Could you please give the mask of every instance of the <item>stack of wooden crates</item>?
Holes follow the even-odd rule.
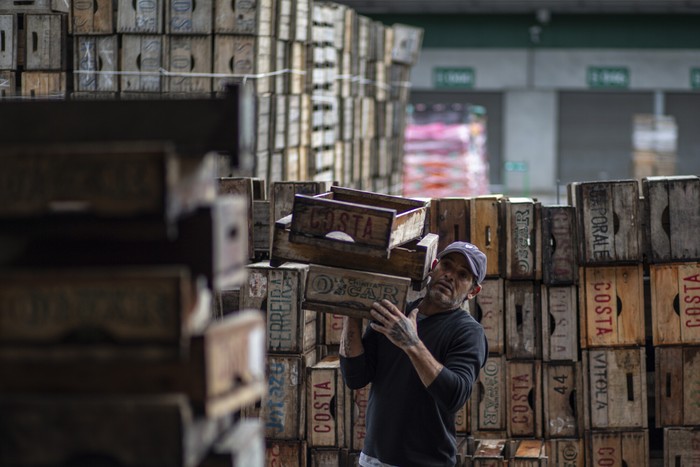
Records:
[[[216,196],[216,161],[209,155],[178,153],[168,142],[108,143],[3,146],[0,157],[3,168],[0,195],[2,270],[0,284],[0,434],[0,465],[121,465],[206,466],[262,465],[265,451],[261,424],[240,420],[241,408],[261,399],[265,392],[264,321],[259,310],[244,310],[221,319],[213,319],[212,294],[243,282],[247,260],[246,205],[241,197]]]
[[[0,55],[0,97],[19,96],[82,99],[147,99],[209,97],[221,93],[228,83],[244,84],[255,101],[248,124],[256,135],[251,145],[255,163],[238,171],[237,176],[253,176],[271,183],[279,181],[336,181],[343,186],[386,193],[400,193],[402,185],[402,148],[411,72],[422,43],[422,29],[404,25],[385,26],[341,4],[308,0],[77,0],[70,2],[54,0],[1,1],[0,6],[0,33],[5,37]]]

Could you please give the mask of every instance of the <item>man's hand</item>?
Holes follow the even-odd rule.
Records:
[[[370,325],[376,331],[384,335],[395,345],[403,350],[410,348],[419,344],[420,340],[417,333],[417,327],[416,320],[418,309],[413,309],[407,318],[394,304],[385,299],[380,302],[375,302],[372,307],[371,311],[371,315],[375,322],[371,322]]]

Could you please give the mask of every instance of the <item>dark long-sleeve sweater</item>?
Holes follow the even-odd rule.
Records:
[[[488,356],[488,346],[482,326],[464,310],[460,308],[418,320],[418,335],[435,359],[445,366],[427,389],[421,381],[408,356],[384,336],[368,327],[363,337],[364,353],[354,358],[341,358],[341,367],[346,384],[353,389],[360,388],[372,383],[367,410],[367,429],[363,452],[386,463],[403,467],[452,466],[456,463],[455,414],[471,395],[471,388]],[[413,303],[406,308],[411,311],[417,305]]]

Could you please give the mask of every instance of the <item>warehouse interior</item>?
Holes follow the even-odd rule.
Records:
[[[481,291],[462,306],[484,328],[489,354],[466,402],[449,421],[456,467],[695,466],[700,458],[700,320],[700,112],[700,0],[17,0],[0,1],[0,263],[0,466],[25,467],[356,467],[361,465],[372,385],[350,390],[342,376],[340,355],[342,329],[353,317],[370,326],[372,303],[385,296],[401,311],[426,294],[439,252],[456,240],[475,244],[488,258]]]

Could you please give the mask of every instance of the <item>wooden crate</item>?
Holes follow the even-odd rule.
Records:
[[[265,180],[248,177],[223,177],[218,179],[218,184],[217,193],[239,196],[245,200],[247,207],[247,219],[246,223],[248,230],[248,252],[250,260],[255,257],[254,222],[254,202],[264,195],[264,190]]]
[[[270,218],[276,221],[292,214],[294,205],[295,194],[315,195],[326,192],[330,189],[330,184],[324,182],[302,181],[286,181],[284,182],[276,182],[271,185],[270,193],[271,207],[271,211]]]
[[[80,344],[44,347],[27,350],[17,345],[7,348],[0,359],[1,371],[13,374],[13,378],[4,378],[0,384],[4,392],[33,394],[50,393],[67,393],[91,395],[182,393],[187,395],[194,409],[211,417],[221,416],[260,400],[264,393],[264,323],[259,312],[250,310],[240,312],[213,323],[173,348],[159,348],[157,342],[137,347],[106,345],[88,347]]]
[[[265,256],[268,260],[271,246],[270,229],[271,225],[270,218],[270,201],[257,200],[253,202],[253,226],[254,248],[256,256]]]
[[[507,428],[509,437],[542,437],[542,394],[541,361],[537,360],[525,361],[519,361],[511,360],[506,363],[507,392],[506,390]]]
[[[3,47],[0,50],[0,69],[5,70],[17,70],[18,64],[18,52],[19,30],[17,22],[17,15],[13,14],[0,14],[0,33],[4,39]]]
[[[471,313],[483,327],[488,343],[490,354],[503,354],[505,350],[504,334],[505,330],[504,299],[504,280],[500,279],[487,279],[481,284],[482,288],[480,292],[469,303],[469,310]]]
[[[66,93],[66,72],[34,72],[26,71],[21,73],[21,95],[25,97],[43,97],[64,98]]]
[[[504,435],[507,427],[506,420],[506,389],[503,382],[506,377],[506,362],[504,356],[489,356],[480,372],[478,382],[473,386],[471,420],[472,434],[476,437],[486,437],[487,433],[493,432]]]
[[[544,363],[543,374],[544,414],[544,437],[548,439],[557,438],[578,438],[583,436],[584,430],[584,422],[583,379],[581,362],[576,363]]]
[[[119,52],[117,35],[107,36],[74,36],[74,90],[78,92],[92,91],[97,92],[117,92],[119,81],[117,77]]]
[[[503,439],[484,439],[480,441],[479,439],[471,459],[471,467],[504,467],[508,465],[508,462],[506,458],[506,448],[507,440]]]
[[[289,147],[295,148],[299,146],[300,142],[300,132],[301,124],[300,120],[301,116],[301,98],[297,95],[289,95],[287,98],[287,110],[288,114],[286,118],[287,119],[286,140]],[[297,169],[294,177],[290,180],[301,180]]]
[[[273,93],[279,95],[285,95],[289,94],[289,87],[288,71],[290,68],[289,45],[288,40],[283,40],[278,36],[273,42],[273,62],[272,69],[276,71],[282,71],[281,73],[273,77]],[[289,6],[290,0],[277,0]]]
[[[700,344],[700,284],[700,263],[689,262],[676,264],[655,264],[650,266],[651,312],[654,345],[691,344]]]
[[[272,148],[273,151],[283,151],[287,146],[286,136],[287,126],[287,95],[277,95],[273,94],[272,99],[272,130],[271,134]]]
[[[239,83],[243,81],[245,75],[252,80],[255,92],[259,99],[263,98],[261,94],[269,93],[271,89],[271,78],[265,74],[270,73],[272,65],[272,42],[270,37],[264,36],[222,35],[216,34],[214,38],[214,73],[218,75],[233,75],[229,77],[215,78],[213,83],[214,91],[221,92],[228,83]],[[269,114],[270,96],[266,96],[266,109]],[[258,145],[258,151],[263,149]],[[258,125],[264,122],[258,121]]]
[[[542,325],[542,357],[544,361],[577,361],[579,351],[577,290],[576,286],[552,286],[542,285],[541,289]]]
[[[256,125],[255,129],[254,148],[256,155],[256,164],[258,168],[262,168],[265,175],[257,177],[267,180],[267,162],[261,163],[261,152],[267,152],[270,148],[270,129],[271,107],[271,100],[270,95],[259,95],[255,97],[255,117]],[[219,36],[215,36],[215,71],[219,73],[221,62],[221,44]],[[215,84],[215,89],[219,86]],[[231,40],[226,42],[232,43]]]
[[[574,439],[552,439],[546,440],[546,447],[549,464],[554,466],[571,467],[585,467],[585,454],[583,437]]]
[[[309,266],[296,263],[286,263],[279,267],[274,268],[270,266],[269,262],[260,262],[246,266],[248,278],[241,288],[240,301],[240,308],[252,308],[261,310],[266,313],[267,333],[267,350],[271,352],[294,353],[303,353],[311,349],[316,345],[317,325],[316,313],[310,313],[307,321],[302,305]]]
[[[643,207],[647,224],[645,231],[647,239],[646,252],[647,261],[651,263],[688,261],[700,259],[700,242],[695,234],[700,228],[700,178],[696,176],[675,176],[673,177],[647,177],[642,180],[642,187],[644,196]]]
[[[117,32],[131,34],[163,34],[164,12],[164,7],[163,0],[153,0],[138,2],[133,2],[130,0],[116,0],[117,6]]]
[[[336,346],[340,345],[343,323],[344,318],[343,315],[327,313],[319,314],[319,322],[322,323],[319,327],[319,336],[318,340],[319,344],[324,345]]]
[[[267,467],[286,466],[307,466],[307,454],[308,448],[305,440],[281,440],[266,438],[266,461],[264,465]]]
[[[54,12],[69,13],[70,9],[70,6],[61,0],[27,0],[20,3],[16,3],[12,0],[0,0],[0,12],[16,14],[19,13],[43,13]]]
[[[265,434],[267,439],[284,440],[306,440],[306,424],[307,412],[306,397],[307,385],[311,383],[307,377],[307,369],[316,363],[316,351],[310,351],[302,355],[291,355],[271,354],[267,356],[268,391],[262,402],[261,418],[265,421]],[[291,450],[296,453],[296,448]],[[268,447],[268,456],[270,452]]]
[[[292,14],[291,35],[290,39],[302,43],[307,41],[310,33],[311,15],[311,0],[293,0]]]
[[[247,465],[252,466],[261,466],[265,465],[266,445],[262,424],[260,420],[248,419],[240,419],[234,426],[224,433],[220,439],[215,442],[210,451],[198,467],[242,467]]]
[[[17,73],[13,71],[0,71],[0,98],[5,97],[15,96],[18,92],[17,85]]]
[[[93,143],[37,146],[5,146],[0,157],[6,176],[23,178],[23,188],[13,184],[1,184],[0,199],[7,201],[0,206],[0,217],[7,219],[28,218],[66,214],[74,217],[77,213],[98,216],[104,219],[114,218],[127,219],[135,216],[157,219],[173,220],[184,215],[198,205],[212,201],[214,193],[214,180],[207,177],[214,175],[213,159],[209,156],[200,158],[182,158],[176,155],[171,145],[162,143],[126,143],[99,146]]]
[[[698,401],[700,382],[700,360],[698,354],[700,347],[675,347],[655,347],[655,363],[656,367],[655,378],[656,382],[655,401],[656,414],[655,419],[656,427],[700,425],[700,405]]]
[[[423,29],[411,26],[400,24],[393,24],[393,43],[391,51],[391,56],[392,62],[410,65],[415,64],[422,45]]]
[[[137,345],[159,348],[177,356],[195,327],[194,320],[195,302],[189,270],[179,267],[167,268],[147,268],[29,269],[3,273],[0,283],[0,302],[4,304],[0,312],[0,341],[5,345],[29,348],[50,345],[69,349],[77,343],[95,344],[97,353],[101,346]],[[85,347],[85,352],[90,353],[90,347]]]
[[[187,35],[194,34],[210,35],[213,31],[213,0],[171,0],[165,0],[165,33],[174,35],[179,34],[183,34]]]
[[[530,359],[541,358],[542,348],[540,298],[540,290],[539,283],[532,281],[505,281],[504,291],[505,297],[505,352],[508,359]]]
[[[329,356],[307,369],[307,426],[306,439],[310,447],[347,447],[350,442],[351,426],[351,398],[350,391],[343,382],[338,356]]]
[[[477,246],[487,256],[487,277],[498,277],[500,274],[501,234],[501,230],[499,218],[499,204],[506,198],[501,195],[495,195],[491,196],[478,196],[471,199],[470,214],[471,212],[470,233],[470,242]]]
[[[39,465],[66,465],[78,459],[96,462],[112,462],[118,465],[153,465],[179,467],[195,467],[205,457],[211,446],[232,423],[230,417],[208,419],[194,416],[184,395],[90,397],[67,395],[55,395],[19,396],[4,396],[0,400],[3,416],[0,422],[0,448],[3,464],[20,466]],[[41,449],[36,448],[36,440],[41,440]],[[56,427],[60,419],[60,430]]]
[[[67,62],[66,53],[68,49],[67,44],[67,23],[66,16],[62,14],[26,14],[24,20],[25,46],[24,70],[37,71],[65,71]]]
[[[317,246],[328,246],[340,251],[362,253],[376,257],[389,258],[392,248],[418,238],[422,236],[428,208],[425,202],[400,197],[361,191],[333,186],[330,192],[313,197],[302,195],[295,196],[289,241]]]
[[[547,456],[545,450],[545,442],[541,439],[525,439],[523,440],[514,440],[515,447],[511,447],[512,456],[508,463],[509,466],[518,467],[547,467]]]
[[[289,65],[290,71],[287,77],[289,93],[293,95],[299,95],[303,94],[305,87],[304,79],[306,68],[306,48],[304,42],[291,42],[288,46],[289,50],[288,54],[289,58]]]
[[[501,271],[503,278],[513,280],[540,280],[542,267],[541,246],[541,216],[540,211],[541,205],[530,198],[509,198],[500,203],[502,219],[505,255],[501,255],[502,264]]]
[[[664,440],[664,450],[663,467],[688,466],[693,466],[700,458],[700,431],[697,427],[689,428],[676,427],[672,428],[664,428],[663,432]]]
[[[374,302],[386,299],[403,311],[407,303],[406,299],[411,282],[409,278],[349,269],[337,268],[310,264],[305,293],[304,308],[315,311],[371,319],[370,310]]]
[[[111,0],[74,0],[72,3],[72,34],[77,36],[82,35],[90,35],[94,34],[105,35],[113,34],[115,30],[113,10],[113,5]]]
[[[437,251],[441,251],[451,243],[455,241],[468,241],[470,232],[470,219],[469,200],[466,198],[435,198],[431,200],[430,209],[430,230],[439,236],[440,240]]]
[[[575,207],[578,214],[579,252],[579,263],[583,265],[600,265],[623,262],[640,262],[642,258],[641,233],[642,226],[640,218],[639,185],[637,180],[621,180],[619,181],[591,182],[577,182],[569,184],[569,203]]]
[[[273,35],[274,0],[256,0],[254,3],[249,0],[235,0],[231,1],[221,0],[215,0],[214,7],[214,32],[217,34],[235,34],[265,36],[269,37]]]
[[[548,206],[541,207],[542,219],[542,281],[548,285],[558,285],[573,284],[577,282],[578,276],[577,256],[578,244],[576,225],[576,212],[573,206],[556,205]]]
[[[391,257],[387,259],[368,258],[364,253],[349,252],[338,255],[333,246],[316,246],[303,243],[294,243],[290,241],[290,227],[293,216],[288,216],[275,222],[271,251],[271,262],[276,265],[286,261],[306,262],[338,267],[346,267],[384,274],[393,275],[401,275],[410,279],[421,288],[423,282],[427,276],[437,253],[438,236],[433,234],[428,234],[417,241],[410,242],[392,249]]]
[[[596,467],[604,465],[617,466],[630,466],[649,467],[650,458],[649,451],[649,434],[647,430],[613,432],[605,431],[595,431],[587,432],[585,439],[587,459],[587,466]]]
[[[351,417],[352,421],[352,425],[351,438],[349,444],[349,448],[357,451],[361,451],[364,445],[364,441],[366,436],[366,413],[371,385],[371,383],[360,389],[352,390],[352,413]]]
[[[164,57],[166,49],[165,36],[155,35],[131,35],[123,34],[122,38],[121,59],[121,71],[129,73],[121,75],[120,84],[120,91],[128,93],[150,92],[157,93],[165,90],[161,70],[165,65]]]
[[[169,37],[166,58],[166,70],[170,73],[166,78],[166,88],[167,92],[202,93],[212,92],[212,79],[208,76],[187,76],[191,74],[201,74],[206,75],[212,72],[212,42],[209,36],[173,35]]]
[[[608,346],[643,345],[645,341],[645,324],[643,286],[643,270],[641,265],[631,266],[584,267],[580,270],[581,285],[579,289],[579,304],[581,348]]]
[[[584,399],[585,422],[586,428],[597,429],[646,428],[648,424],[647,411],[646,351],[642,348],[592,349],[583,351]]]

